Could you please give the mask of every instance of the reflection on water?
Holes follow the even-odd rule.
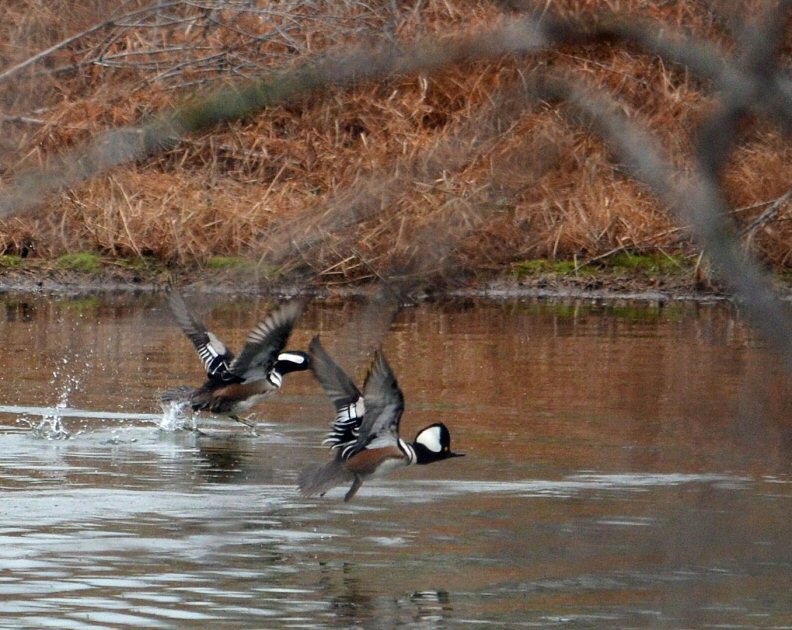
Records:
[[[0,613],[4,626],[73,628],[217,626],[228,627],[443,627],[458,625],[625,627],[779,627],[792,625],[792,492],[789,384],[779,367],[728,307],[461,302],[412,308],[400,313],[385,344],[407,399],[404,434],[440,419],[452,428],[455,445],[468,457],[404,471],[367,485],[350,505],[343,503],[341,489],[322,499],[301,500],[294,487],[300,468],[329,456],[319,445],[333,412],[322,391],[306,373],[288,379],[282,395],[258,408],[257,435],[233,422],[199,418],[197,432],[164,421],[156,397],[161,390],[201,380],[200,364],[158,296],[134,299],[80,300],[6,299],[0,389],[0,484],[5,492],[0,517]],[[300,348],[318,331],[329,344],[354,311],[355,304],[316,303],[309,307],[292,340]],[[200,313],[237,348],[266,302],[236,301]],[[68,440],[34,430],[44,419],[69,433]],[[359,378],[365,366],[347,366]]]

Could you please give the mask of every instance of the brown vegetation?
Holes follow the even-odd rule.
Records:
[[[654,133],[682,172],[687,168],[699,122],[712,108],[710,86],[686,70],[624,44],[601,42],[564,45],[539,54],[460,64],[433,74],[410,74],[382,82],[327,90],[188,137],[165,152],[106,173],[52,197],[38,210],[0,223],[0,251],[48,258],[65,252],[90,251],[113,256],[152,257],[169,264],[201,263],[213,256],[242,256],[271,265],[308,269],[321,282],[346,282],[420,269],[490,275],[528,258],[592,260],[617,252],[677,252],[694,258],[699,254],[677,222],[642,184],[636,182],[613,160],[604,142],[566,116],[560,103],[524,99],[520,89],[540,71],[564,74],[608,90],[628,112]],[[111,13],[119,4],[96,0],[73,11],[73,3],[27,0],[13,4],[1,28],[0,60],[9,77],[0,74],[4,112],[0,145],[4,181],[110,128],[135,124],[175,104],[195,89],[256,75],[266,68],[283,68],[349,44],[396,42],[475,31],[513,13],[538,8],[549,15],[581,17],[605,10],[688,30],[726,50],[733,49],[732,20],[748,14],[750,2],[642,1],[487,2],[483,0],[411,3],[290,0],[271,10],[217,0],[198,5],[175,2],[154,12],[143,2],[123,3],[123,16]],[[760,122],[746,124],[724,177],[734,220],[745,229],[746,241],[764,261],[781,269],[792,267],[792,230],[788,200],[768,208],[790,188],[791,148],[776,127]],[[85,33],[24,67],[14,69],[37,53],[80,33]]]

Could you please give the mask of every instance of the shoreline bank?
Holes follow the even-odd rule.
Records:
[[[370,294],[374,283],[323,284],[302,282],[299,278],[283,279],[273,282],[251,273],[205,270],[182,270],[143,272],[137,270],[115,269],[91,273],[48,269],[7,270],[0,276],[0,295],[31,294],[69,297],[96,294],[151,294],[164,291],[171,276],[188,293],[199,291],[207,294],[268,295],[292,295],[298,291],[320,299],[361,297]],[[647,277],[641,274],[604,274],[582,278],[547,275],[537,275],[529,278],[495,277],[431,290],[415,296],[417,301],[475,298],[502,301],[520,299],[560,300],[639,301],[652,303],[681,301],[704,303],[727,302],[733,298],[723,290],[707,287],[679,277]],[[777,289],[779,298],[785,301],[792,299],[792,287],[779,283]]]

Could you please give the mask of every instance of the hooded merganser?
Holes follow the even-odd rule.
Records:
[[[393,372],[381,351],[377,352],[367,375],[362,395],[351,379],[323,348],[317,335],[309,345],[310,365],[317,379],[333,402],[336,412],[336,417],[324,443],[336,450],[336,457],[326,465],[312,466],[302,471],[297,481],[303,496],[322,495],[335,486],[352,480],[352,485],[344,497],[347,502],[354,496],[366,478],[383,475],[394,469],[410,465],[420,465],[464,455],[450,451],[450,433],[443,423],[435,423],[420,430],[412,444],[399,438],[399,423],[404,407],[404,399]]]
[[[285,374],[308,369],[310,360],[306,353],[298,351],[283,351],[294,325],[302,310],[302,303],[298,300],[291,300],[270,313],[251,330],[239,355],[235,357],[231,351],[191,313],[179,291],[171,285],[168,292],[169,305],[181,329],[192,342],[204,364],[208,378],[200,388],[183,387],[163,393],[160,401],[189,403],[194,411],[206,410],[212,413],[224,415],[248,425],[239,415],[280,388]]]

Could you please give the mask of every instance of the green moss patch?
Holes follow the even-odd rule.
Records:
[[[679,274],[690,269],[690,265],[680,256],[658,252],[642,254],[621,251],[614,254],[589,263],[573,260],[561,260],[539,259],[520,261],[512,264],[513,275],[518,279],[540,276],[561,276],[592,277],[603,272],[625,272],[655,276]]]
[[[519,279],[525,277],[544,275],[558,275],[556,276],[576,274],[577,275],[590,273],[590,270],[583,266],[579,266],[577,262],[572,260],[533,259],[513,263],[512,268],[514,275]]]
[[[681,257],[661,252],[657,253],[639,254],[627,252],[620,252],[602,260],[602,265],[607,268],[637,271],[652,274],[660,274],[677,273],[684,270],[687,266]]]
[[[213,256],[206,261],[206,268],[214,270],[245,269],[249,269],[253,267],[253,263],[248,259],[243,257],[223,256]]]
[[[62,255],[55,260],[55,266],[60,269],[84,273],[98,273],[102,271],[102,261],[99,255],[89,252],[77,252]]]
[[[0,268],[14,268],[22,266],[23,259],[22,257],[15,255],[6,254],[4,255],[0,255]]]

